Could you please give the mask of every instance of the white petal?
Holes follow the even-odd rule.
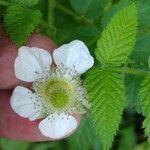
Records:
[[[17,78],[23,80],[23,81],[32,82],[36,80],[41,74],[44,71],[49,69],[52,62],[52,59],[50,53],[49,53],[45,50],[35,47],[29,47],[23,46],[19,48],[19,50],[17,58],[16,57],[14,66],[15,72],[15,74]]]
[[[41,133],[47,137],[55,139],[59,139],[65,136],[70,133],[74,130],[75,130],[77,126],[77,122],[75,118],[72,116],[68,114],[62,113],[58,115],[57,113],[52,114],[54,115],[49,115],[46,119],[42,120],[39,125],[39,130],[40,128]]]
[[[29,89],[19,86],[17,86],[14,90],[10,100],[11,107],[16,113],[22,117],[27,118],[31,119],[29,120],[34,120],[38,118],[40,114],[41,110],[41,108],[40,101],[37,102],[37,98],[36,95],[33,94]]]
[[[56,64],[58,66],[62,64],[66,67],[68,68],[72,68],[75,67],[75,70],[80,74],[84,73],[86,71],[93,66],[94,62],[94,60],[92,56],[91,56],[89,51],[87,47],[83,42],[78,40],[74,40],[68,44],[66,44],[60,47],[53,52],[53,57]]]

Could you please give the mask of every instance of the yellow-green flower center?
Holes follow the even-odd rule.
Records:
[[[59,91],[57,92],[58,91],[54,92],[55,93],[51,94],[51,97],[49,99],[53,106],[57,108],[62,108],[66,106],[69,100],[69,98],[67,94],[66,95],[65,91]]]
[[[51,108],[59,110],[63,110],[70,106],[75,99],[74,87],[67,81],[65,80],[49,78],[39,86],[38,87],[38,93],[42,96],[45,103],[49,108]]]

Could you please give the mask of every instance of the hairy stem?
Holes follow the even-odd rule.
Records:
[[[79,21],[81,21],[87,24],[89,24],[93,25],[93,21],[90,19],[88,19],[83,16],[77,16],[76,13],[75,13],[71,10],[70,10],[59,3],[55,1],[56,3],[56,8],[67,14],[71,16],[75,19]]]
[[[150,71],[147,71],[138,69],[125,67],[126,68],[112,68],[109,70],[113,71],[127,74],[139,75],[143,76],[148,75],[150,75]]]
[[[51,27],[53,25],[54,19],[54,15],[53,17],[54,13],[54,6],[55,8],[54,0],[48,0],[48,23]]]
[[[50,36],[53,36],[51,35],[55,34],[56,30],[54,26],[54,15],[55,3],[56,5],[55,0],[48,0],[48,12],[47,25],[49,30],[47,30],[47,34]]]

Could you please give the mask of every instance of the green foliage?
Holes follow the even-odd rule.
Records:
[[[19,5],[26,6],[32,6],[37,4],[38,2],[38,0],[11,0],[12,3],[21,4]]]
[[[1,139],[0,142],[0,146],[2,149],[3,150],[27,150],[29,148],[30,144],[29,142],[24,142],[16,141],[12,140],[12,141],[5,139]]]
[[[129,76],[126,76],[125,80],[126,90],[126,108],[127,108],[135,112],[141,113],[141,108],[139,94],[139,90],[141,78],[136,76],[131,75],[127,75]]]
[[[132,1],[136,3],[138,10],[138,27],[140,27],[140,29],[144,29],[142,28],[145,27],[143,28],[148,27],[150,26],[149,21],[150,23],[149,19],[150,19],[149,15],[150,17],[150,1],[148,0],[120,0],[119,2],[112,6],[112,9],[111,7],[110,11],[107,12],[102,19],[102,24],[103,28],[106,26],[112,17],[117,11],[130,4]]]
[[[150,48],[148,43],[150,42],[150,37],[149,30],[145,28],[149,28],[150,27],[149,23],[150,21],[148,21],[150,17],[150,1],[148,0],[132,0],[137,4],[137,8],[138,12],[137,11],[138,17],[138,28],[140,31],[139,33],[138,31],[136,46],[135,44],[135,48],[130,58],[143,67],[143,65],[147,64],[147,59],[150,54]],[[111,19],[112,17],[117,11],[125,6],[126,6],[131,3],[131,0],[120,0],[120,1],[111,7],[110,11],[107,12],[102,19],[102,27],[104,28],[108,23]]]
[[[150,33],[148,32],[141,32],[143,33],[139,33],[139,34],[135,48],[134,53],[133,52],[130,58],[139,64],[146,64],[148,66],[147,62],[148,58],[150,55],[150,45],[149,47],[150,39]]]
[[[150,143],[148,142],[143,142],[139,144],[135,147],[135,149],[133,150],[150,150]]]
[[[104,150],[110,147],[119,125],[124,105],[124,95],[125,89],[123,76],[117,73],[111,72],[110,71],[96,68],[91,71],[87,76],[85,82],[90,98],[91,102],[91,115],[97,132],[100,136]],[[102,33],[101,37],[98,41],[97,46],[95,53],[96,57],[100,63],[104,66],[119,66],[127,61],[128,57],[131,53],[133,49],[135,43],[137,26],[137,11],[136,7],[134,3],[130,4],[130,5],[123,8],[117,12]]]
[[[94,127],[91,124],[89,119],[83,118],[80,126],[73,136],[65,140],[56,142],[27,143],[1,139],[0,145],[1,149],[37,150],[68,150],[73,149],[97,150],[101,150],[100,141],[103,145],[104,149],[108,149],[112,143],[115,133],[121,133],[116,137],[111,150],[121,150],[132,149],[135,141],[133,128],[129,128],[128,124],[138,127],[138,132],[136,129],[137,141],[146,141],[139,130],[140,123],[142,119],[134,116],[137,113],[142,113],[146,118],[143,124],[146,136],[150,137],[150,114],[148,108],[150,104],[149,101],[149,77],[145,74],[149,74],[148,67],[148,59],[150,55],[150,20],[150,0],[68,0],[44,0],[0,0],[0,22],[5,23],[6,32],[10,36],[14,43],[20,46],[24,44],[28,37],[33,31],[37,31],[46,35],[52,39],[59,45],[61,45],[72,40],[77,39],[84,41],[89,48],[93,57],[97,42],[97,48],[95,53],[97,58],[95,62],[96,69],[92,68],[91,72],[87,73],[87,76],[83,76],[83,80],[85,80],[91,102],[91,115]],[[143,144],[139,144],[134,150],[148,150],[150,146],[145,142]],[[121,123],[120,132],[116,132],[121,119],[123,109],[124,108],[124,114],[128,114]],[[137,21],[138,21],[137,41],[134,50],[133,47],[135,41]],[[93,128],[96,128],[96,131],[101,139],[98,139],[93,132]],[[125,76],[126,91],[125,89],[123,81]],[[126,99],[124,106],[124,92]],[[139,88],[141,84],[142,86],[139,94]],[[131,123],[137,119],[136,123]],[[149,60],[149,67],[150,65],[150,58]],[[140,82],[145,78],[143,82]]]
[[[99,134],[104,150],[108,150],[111,145],[115,134],[117,129],[118,131],[118,127],[121,119],[121,115],[123,110],[124,104],[124,81],[122,75],[115,73],[111,73],[113,72],[98,70],[100,69],[96,68],[90,71],[87,75],[86,79],[85,80],[85,84],[90,97],[91,103],[91,114],[96,131]]]
[[[20,46],[21,45],[25,42],[27,38],[30,34],[33,31],[40,21],[41,17],[41,12],[38,10],[33,10],[29,8],[21,6],[17,4],[12,4],[14,5],[11,5],[7,8],[4,20],[5,25],[6,29],[7,32],[13,41],[14,42],[18,45]]]
[[[86,117],[82,117],[80,125],[75,134],[74,134],[68,139],[69,145],[69,149],[74,150],[88,150],[92,148],[94,144],[93,141],[97,141],[98,139],[94,132],[91,121],[91,119]],[[100,145],[99,143],[99,147],[100,149]]]
[[[142,112],[145,117],[145,119],[143,123],[143,127],[145,128],[145,136],[148,136],[150,139],[150,109],[149,111],[150,105],[150,75],[149,75],[147,76],[146,76],[141,85],[140,94],[141,98],[141,102]]]
[[[118,3],[114,4],[110,9],[107,13],[106,11],[106,14],[103,16],[102,21],[102,27],[105,28],[110,21],[111,19],[117,11],[121,10],[123,7],[128,6],[131,1],[132,0],[122,0],[118,1]]]
[[[149,115],[150,111],[149,109],[150,107],[150,75],[148,75],[143,81],[141,85],[140,93],[141,101],[142,111],[145,116]]]
[[[135,130],[133,126],[130,126],[126,128],[122,130],[121,129],[120,135],[121,133],[120,137],[121,135],[121,139],[119,143],[119,147],[118,150],[133,150],[136,144],[136,139]]]
[[[52,142],[46,142],[36,143],[32,143],[29,148],[29,149],[26,150],[63,150],[62,146],[63,148],[63,144],[60,142],[54,141]]]
[[[106,28],[102,33],[100,39],[98,40],[97,47],[96,52],[95,50],[96,57],[103,65],[119,66],[127,61],[127,58],[131,53],[136,40],[137,19],[137,10],[135,5],[134,3],[130,5],[126,7],[125,7],[116,13],[109,24],[108,24]]]
[[[72,6],[75,11],[79,13],[84,14],[86,13],[89,6],[90,6],[91,0],[82,0],[84,1],[79,0],[73,1],[75,0],[70,0]]]
[[[140,1],[142,0],[137,0],[137,4],[138,8],[139,12],[138,10],[139,24],[139,25],[142,30],[144,26],[144,28],[150,27],[150,1],[148,0]]]
[[[150,141],[150,114],[148,114],[145,119],[143,123],[143,125],[145,136],[147,136]]]
[[[88,17],[89,18],[93,19],[99,16],[100,15],[102,15],[102,12],[100,11],[106,4],[108,0],[70,0],[70,2],[74,10],[78,13]]]

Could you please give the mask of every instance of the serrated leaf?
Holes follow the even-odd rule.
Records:
[[[150,114],[148,115],[147,115],[143,123],[143,125],[145,136],[147,136],[150,141]]]
[[[84,116],[84,117],[81,118],[81,121],[79,127],[75,133],[70,137],[68,138],[69,148],[69,149],[74,150],[86,150],[90,149],[93,143],[93,142],[97,140],[97,136],[94,133],[94,131],[92,127],[91,119],[88,116],[88,118]],[[100,147],[99,148],[100,150]]]
[[[33,6],[37,4],[39,0],[11,0],[12,3],[21,4],[19,5],[28,6]]]
[[[145,128],[145,136],[148,136],[150,139],[150,108],[149,110],[150,106],[150,75],[147,75],[143,81],[141,85],[140,94],[141,101],[142,113],[145,117],[145,119],[143,123],[143,128]]]
[[[128,6],[125,7],[116,13],[113,17],[111,21],[107,26],[105,30],[103,31],[101,36],[98,41],[97,45],[97,49],[95,51],[96,58],[97,58],[99,62],[100,62],[104,65],[111,66],[119,66],[127,61],[128,56],[130,55],[133,49],[136,39],[137,19],[137,12],[136,5],[133,3]]]
[[[126,6],[130,4],[129,3],[132,1],[130,0],[120,0],[118,3],[114,4],[110,10],[103,16],[102,21],[102,27],[105,28],[110,21],[114,14],[121,9]]]
[[[138,14],[138,27],[143,30],[143,28],[148,27],[150,27],[150,1],[148,0],[140,1],[142,0],[132,0],[134,2],[137,4]],[[108,23],[112,17],[117,11],[125,6],[129,5],[131,2],[131,0],[124,0],[120,0],[119,2],[112,6],[112,7],[106,14],[102,19],[102,27],[104,28]]]
[[[147,76],[146,76],[141,85],[140,93],[141,105],[142,109],[142,113],[146,116],[150,114],[150,108],[149,110],[150,106],[150,75],[149,75]]]
[[[18,45],[22,45],[26,40],[30,34],[35,28],[40,21],[41,17],[41,12],[38,10],[34,10],[20,6],[21,5],[12,5],[8,7],[6,13],[4,17],[4,21],[6,29],[6,30],[8,34],[11,38],[13,42],[14,42]]]
[[[124,105],[124,90],[125,92],[124,81],[122,75],[116,73],[112,73],[104,70],[105,71],[100,70],[96,68],[90,71],[87,75],[85,80],[85,84],[90,98],[91,104],[91,114],[94,125],[97,133],[100,137],[104,150],[108,150],[111,145],[119,125]]]

